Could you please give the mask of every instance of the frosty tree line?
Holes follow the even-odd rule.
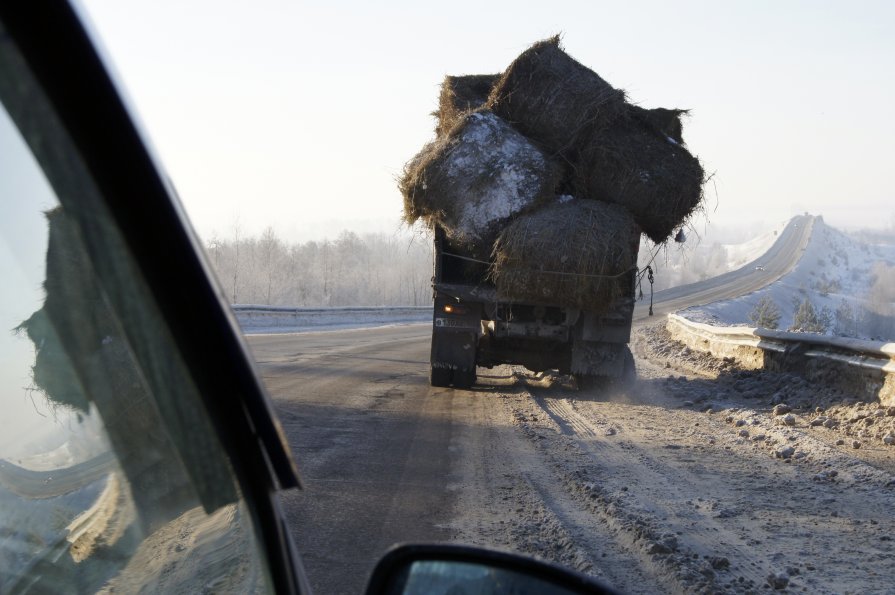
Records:
[[[228,239],[213,238],[205,244],[209,258],[231,303],[305,307],[371,306],[423,306],[431,303],[430,279],[432,274],[431,240],[420,235],[358,234],[344,230],[335,240],[309,241],[301,243],[283,242],[270,226],[259,237],[244,235],[237,225]]]

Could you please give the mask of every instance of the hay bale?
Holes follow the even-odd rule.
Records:
[[[637,118],[624,118],[615,122],[583,149],[572,183],[574,193],[580,196],[620,204],[630,212],[645,234],[657,243],[665,241],[701,204],[704,172],[698,160],[679,144],[651,130]]]
[[[572,153],[582,139],[589,139],[626,111],[624,92],[614,88],[594,72],[576,61],[563,51],[557,36],[537,43],[521,54],[508,68],[494,87],[487,105],[495,113],[509,122],[525,135],[539,143],[549,152],[566,156]]]
[[[541,150],[489,110],[479,110],[467,114],[447,135],[428,145],[408,163],[398,185],[404,197],[405,220],[411,224],[421,218],[431,229],[436,225],[443,227],[450,239],[467,246],[486,246],[487,255],[497,229],[509,218],[552,199],[559,176],[558,169]]]
[[[539,303],[579,308],[600,313],[608,309],[614,299],[632,293],[632,272],[636,267],[640,230],[629,214],[620,206],[582,199],[561,199],[538,210],[519,217],[501,232],[495,246],[491,275],[501,299],[524,303]]]
[[[657,133],[673,140],[678,144],[683,144],[681,116],[689,113],[688,110],[660,108],[647,109],[638,106],[630,105],[630,115],[639,120]]]
[[[439,98],[439,110],[434,114],[437,118],[436,132],[439,136],[448,132],[466,113],[482,107],[487,101],[493,86],[499,78],[500,74],[492,74],[488,75],[478,75],[446,76],[441,86],[441,92]]]

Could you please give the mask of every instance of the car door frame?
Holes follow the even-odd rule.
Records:
[[[310,591],[276,494],[278,490],[300,487],[299,475],[285,436],[227,301],[169,179],[165,175],[109,67],[78,10],[66,1],[0,3],[0,18],[10,40],[17,46],[95,181],[112,218],[119,227],[185,362],[189,367],[205,407],[231,463],[244,498],[252,513],[276,593],[306,593]],[[162,237],[165,249],[158,249]]]

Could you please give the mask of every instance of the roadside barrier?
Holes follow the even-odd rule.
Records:
[[[328,308],[303,308],[254,305],[233,305],[232,309],[240,326],[244,332],[283,332],[329,328],[371,326],[431,321],[433,313],[432,306],[408,307],[360,307]]]
[[[885,405],[895,406],[895,343],[889,343],[806,333],[780,331],[749,327],[720,327],[691,321],[678,314],[668,314],[666,327],[672,337],[692,349],[709,353],[718,358],[735,358],[741,368],[793,372],[809,380],[838,386],[864,399],[877,399]]]

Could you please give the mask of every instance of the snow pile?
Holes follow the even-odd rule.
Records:
[[[678,313],[691,320],[721,326],[761,326],[786,330],[798,330],[877,340],[892,340],[895,312],[891,287],[880,287],[888,270],[895,266],[895,246],[871,245],[856,240],[825,224],[821,217],[816,217],[810,239],[801,258],[793,270],[764,289],[733,299],[687,309]],[[761,302],[770,313],[761,321],[755,320]],[[817,322],[805,328],[807,320]]]

